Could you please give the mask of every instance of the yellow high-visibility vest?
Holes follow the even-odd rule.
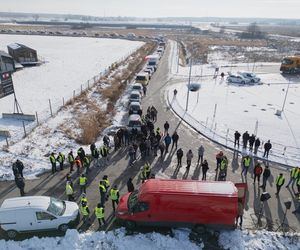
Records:
[[[278,176],[276,180],[276,185],[282,186],[283,185],[285,180],[284,176]]]
[[[80,206],[80,210],[83,216],[87,216],[88,215],[88,211],[87,210],[88,206],[87,205],[85,206],[86,207]]]
[[[73,189],[70,184],[67,184],[66,187],[66,194],[68,195],[72,195],[73,193]]]
[[[97,206],[95,209],[95,215],[97,219],[105,218],[104,217],[104,211],[103,207],[98,208]]]
[[[110,191],[110,195],[112,200],[118,200],[118,192],[120,192],[116,189],[111,189]]]
[[[80,186],[81,185],[85,185],[87,181],[87,177],[84,177],[80,176],[79,181]]]

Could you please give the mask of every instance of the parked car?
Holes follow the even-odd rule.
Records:
[[[133,115],[130,115],[128,119],[128,123],[127,127],[130,131],[135,128],[136,129],[139,131],[141,130],[142,123],[140,115],[136,114],[131,114]]]
[[[239,72],[237,73],[245,78],[250,79],[250,82],[253,83],[258,83],[262,80],[258,77],[257,77],[255,73],[245,72]]]
[[[221,227],[234,228],[236,218],[238,214],[238,197],[244,204],[246,195],[247,183],[242,183],[236,184],[226,181],[219,182],[209,181],[150,179],[141,185],[140,189],[122,196],[117,208],[116,217],[129,228],[132,229],[137,225],[143,225],[175,227],[198,227],[204,225],[210,227]]]
[[[148,77],[150,81],[152,74],[152,70],[147,68],[146,68],[145,67],[144,72],[148,74]]]
[[[137,91],[141,94],[139,95],[143,95],[143,88],[142,84],[138,83],[135,83],[130,86],[132,86],[132,90],[135,91]]]
[[[140,83],[144,85],[148,85],[149,79],[148,73],[144,72],[141,72],[136,76],[135,81],[136,83]]]
[[[246,84],[248,84],[252,81],[251,80],[240,75],[235,75],[231,74],[227,77],[227,81],[230,83]]]
[[[141,100],[141,95],[139,91],[137,91],[133,90],[130,95],[129,98],[129,103],[134,102],[139,102],[140,104]]]
[[[131,102],[129,106],[129,115],[133,114],[137,114],[141,115],[142,113],[142,108],[140,103],[138,102]]]
[[[0,208],[0,223],[1,227],[6,233],[8,237],[12,239],[16,237],[19,233],[32,232],[36,231],[37,232],[48,230],[59,230],[64,232],[68,229],[78,224],[80,216],[79,213],[79,208],[76,202],[64,201],[52,197],[44,196],[27,196],[25,197],[11,198],[4,200]]]

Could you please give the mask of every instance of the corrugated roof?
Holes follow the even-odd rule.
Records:
[[[3,56],[7,57],[12,58],[9,54],[4,51],[1,51],[0,49],[0,55]]]
[[[12,49],[17,49],[21,48],[20,44],[16,43],[11,43],[13,44],[8,44],[10,45],[6,46]]]
[[[177,193],[189,195],[198,194],[204,194],[218,196],[231,196],[237,194],[237,190],[234,184],[231,182],[196,181],[190,180],[170,180],[154,179],[150,179],[144,183],[140,189],[139,193],[141,196],[147,193],[153,193],[166,192],[171,194],[175,194]]]

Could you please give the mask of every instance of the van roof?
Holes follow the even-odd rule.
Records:
[[[135,120],[133,121],[137,120],[141,120],[141,119],[140,115],[136,114],[133,114],[129,116],[128,120],[130,121],[131,120]]]
[[[4,209],[12,209],[12,208],[16,209],[27,208],[32,207],[42,209],[46,209],[49,207],[50,201],[50,197],[46,196],[27,196],[23,197],[20,197],[5,199],[0,208],[1,210]]]
[[[147,73],[143,72],[141,72],[136,75],[138,76],[148,76]]]
[[[196,195],[201,194],[205,195],[216,196],[226,196],[224,197],[233,196],[237,196],[237,190],[235,186],[232,182],[227,181],[223,182],[215,181],[204,181],[182,180],[172,180],[154,179],[150,179],[143,184],[140,189],[139,194],[141,198],[144,194],[151,193],[160,193],[162,192],[170,194],[175,194]]]

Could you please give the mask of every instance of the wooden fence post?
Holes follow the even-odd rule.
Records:
[[[51,117],[53,117],[52,107],[51,104],[51,100],[49,98],[49,104]]]
[[[24,121],[22,121],[24,132],[24,137],[26,137],[27,136],[26,132],[25,125]]]
[[[39,125],[38,113],[36,111],[36,115],[37,125]]]

